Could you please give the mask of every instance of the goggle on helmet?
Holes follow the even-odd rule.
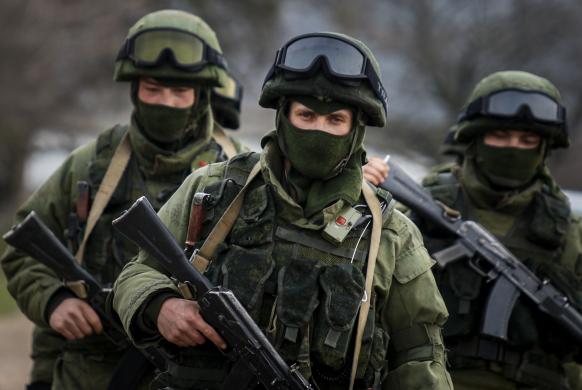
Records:
[[[293,38],[277,51],[276,58],[264,81],[263,86],[279,70],[308,75],[312,74],[321,68],[330,76],[341,81],[353,81],[368,80],[372,89],[377,97],[382,103],[385,114],[387,110],[387,94],[380,80],[379,76],[372,65],[367,55],[350,41],[339,36],[325,33],[310,33]]]
[[[561,104],[547,94],[537,91],[529,91],[517,89],[506,89],[483,96],[476,99],[468,105],[466,109],[461,112],[457,120],[457,124],[478,117],[489,117],[503,119],[521,118],[534,121],[543,124],[555,125],[565,127],[566,123],[566,110]]]
[[[178,29],[170,28],[153,28],[143,30],[126,39],[117,56],[116,61],[123,60],[130,60],[137,68],[153,68],[168,62],[177,69],[190,72],[197,72],[207,65],[215,65],[227,70],[227,63],[223,55],[212,48],[202,39],[193,33]]]

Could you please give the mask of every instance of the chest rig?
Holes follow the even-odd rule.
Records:
[[[559,358],[571,351],[568,342],[551,330],[549,321],[523,298],[518,301],[511,316],[507,342],[484,339],[479,336],[481,312],[485,305],[489,287],[480,276],[461,260],[435,272],[438,285],[451,315],[443,331],[450,350],[449,359],[453,367],[492,370],[514,381],[542,389],[569,389]],[[520,217],[515,217],[505,235],[496,235],[504,245],[540,277],[549,276],[541,270],[551,268],[566,268],[560,263],[570,221],[570,205],[543,187]],[[463,218],[479,221],[479,212],[471,203],[453,172],[442,172],[429,178],[423,183],[435,199],[460,212]],[[427,249],[432,253],[452,244],[451,238],[442,236],[421,221]],[[563,288],[555,278],[549,277],[557,286]],[[539,372],[545,372],[541,378]]]
[[[135,158],[131,158],[114,191],[91,233],[84,252],[83,266],[104,285],[111,284],[115,279],[127,261],[137,255],[139,249],[113,229],[111,222],[132,204],[134,200],[145,194],[157,210],[165,203],[191,171],[187,170],[182,174],[172,178],[165,177],[161,180],[147,180],[141,173]],[[118,125],[100,134],[96,142],[95,153],[88,163],[88,177],[76,183],[78,187],[72,190],[72,209],[68,219],[68,225],[65,232],[71,251],[75,253],[83,239],[89,213],[97,192],[102,182],[116,150],[128,130],[128,125]],[[212,162],[226,159],[219,145],[212,141],[196,155],[191,164],[193,170]]]
[[[333,243],[322,234],[322,230],[300,228],[278,218],[274,195],[269,185],[259,176],[249,185],[242,208],[227,237],[217,248],[205,274],[214,283],[231,289],[275,347],[289,364],[297,364],[302,373],[323,388],[347,389],[350,378],[357,315],[363,299],[371,301],[357,365],[358,388],[380,382],[384,365],[387,337],[384,333],[376,331],[375,295],[365,296],[365,276],[370,236],[371,216],[364,201],[355,207],[362,214],[342,241]],[[230,160],[223,179],[204,188],[205,204],[200,235],[192,248],[200,248],[220,218],[244,185],[251,169],[259,161],[256,153],[247,153]],[[383,353],[372,354],[373,345]],[[389,202],[387,193],[382,201]],[[190,356],[194,361],[202,357]]]

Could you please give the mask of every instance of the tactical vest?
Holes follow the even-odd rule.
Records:
[[[552,322],[536,309],[530,306],[526,298],[519,299],[511,316],[507,343],[479,338],[480,321],[490,286],[462,260],[441,269],[435,269],[435,277],[450,314],[449,319],[444,328],[445,343],[450,348],[449,359],[453,369],[466,368],[490,370],[497,369],[497,373],[519,383],[535,386],[540,389],[569,389],[560,359],[573,349],[552,327]],[[521,216],[516,218],[506,236],[496,237],[522,261],[541,277],[549,277],[558,288],[565,289],[565,284],[560,285],[557,273],[563,275],[572,272],[561,263],[562,251],[570,221],[570,208],[567,202],[557,197],[544,187]],[[434,198],[459,211],[464,218],[478,221],[476,210],[453,172],[440,172],[426,179],[423,184],[431,193]],[[427,248],[433,253],[452,244],[451,237],[444,236],[426,222],[413,217],[421,227]],[[552,269],[556,272],[543,272]]]
[[[320,230],[300,229],[277,218],[274,196],[270,187],[259,175],[250,185],[241,211],[225,242],[221,244],[205,274],[215,284],[231,289],[271,342],[289,364],[297,364],[301,372],[323,389],[345,389],[349,380],[356,318],[364,292],[365,272],[370,232],[367,223],[372,218],[363,200],[356,207],[363,215],[341,244],[335,245],[324,239]],[[210,348],[181,349],[179,358],[169,364],[168,372],[159,378],[160,382],[172,388],[196,389],[203,388],[218,389],[230,370],[228,363],[216,351],[213,357]],[[201,238],[194,247],[199,248],[228,206],[241,189],[259,157],[256,153],[247,153],[230,160],[223,179],[202,190],[212,196],[206,209]],[[366,388],[379,383],[384,372],[388,337],[376,312],[375,296],[371,296],[372,302],[359,362],[357,388]],[[390,198],[383,198],[382,202],[390,202]]]
[[[132,204],[139,196],[146,194],[156,209],[160,208],[175,191],[191,170],[187,170],[174,178],[165,178],[167,182],[164,189],[156,194],[149,194],[146,181],[139,169],[136,159],[132,157],[108,204],[96,225],[87,244],[84,261],[84,267],[102,283],[107,285],[113,282],[127,261],[136,255],[138,250],[134,245],[113,230],[111,222]],[[94,157],[88,164],[88,175],[87,180],[90,190],[91,202],[95,196],[116,149],[128,129],[127,125],[118,125],[100,134],[97,138]],[[222,149],[212,140],[208,146],[202,149],[193,160],[191,166],[193,170],[213,162],[225,160]],[[75,223],[71,223],[64,235],[69,238],[71,248],[74,253],[82,239],[85,226],[82,222],[72,229]],[[70,218],[79,222],[74,208]],[[72,192],[74,200],[78,195],[78,191],[75,187]]]

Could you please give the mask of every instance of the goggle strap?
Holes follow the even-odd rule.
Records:
[[[457,119],[457,123],[470,119],[482,113],[484,102],[484,97],[479,97],[468,105],[466,109],[460,113]]]
[[[125,40],[123,44],[119,50],[115,62],[126,59],[129,57],[129,41],[127,40]]]
[[[208,62],[224,69],[228,69],[227,61],[223,55],[204,43],[206,50],[207,56],[206,54],[207,60]]]
[[[381,100],[384,110],[385,114],[387,114],[387,104],[388,106],[387,98],[387,94],[378,76],[372,67],[367,58],[366,59],[366,64],[364,72],[369,81],[372,88],[376,93],[377,97]]]

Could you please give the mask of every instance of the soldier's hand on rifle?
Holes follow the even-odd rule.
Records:
[[[79,339],[90,335],[94,333],[101,333],[103,328],[99,317],[90,305],[78,298],[67,298],[58,305],[51,314],[49,319],[49,323],[52,329],[63,335],[66,339],[71,340]]]
[[[187,347],[196,346],[204,343],[208,339],[215,344],[218,348],[225,349],[226,343],[218,333],[207,323],[203,319],[199,311],[199,304],[195,301],[187,300],[179,298],[168,298],[162,305],[157,320],[157,324],[159,332],[165,339],[174,344],[183,347]]]
[[[389,168],[386,162],[382,158],[376,157],[370,157],[367,164],[362,167],[364,178],[369,182],[377,186],[384,181],[387,177],[389,172]]]

